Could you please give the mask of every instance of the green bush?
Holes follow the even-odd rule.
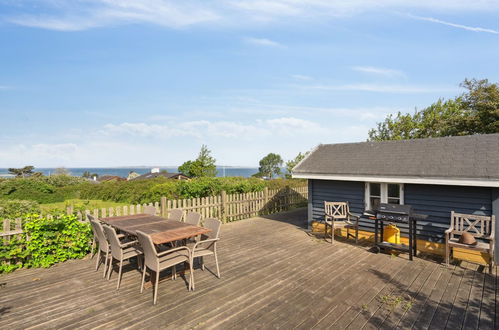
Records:
[[[0,198],[3,199],[32,200],[41,203],[47,203],[60,202],[70,198],[77,198],[79,193],[78,186],[82,184],[82,179],[63,175],[54,175],[56,176],[42,177],[19,178],[4,180],[0,181]]]
[[[69,199],[80,199],[110,201],[131,204],[155,202],[164,196],[169,199],[205,197],[219,194],[224,190],[229,194],[254,192],[261,191],[266,187],[270,189],[281,189],[287,186],[293,187],[305,185],[307,180],[285,179],[263,180],[256,178],[230,177],[225,178],[207,177],[196,178],[188,181],[160,178],[145,180],[119,181],[113,181],[96,184],[78,178],[62,175],[37,178],[19,178],[0,181],[0,199],[6,199],[11,200],[15,199],[36,201],[41,204],[63,202]]]
[[[14,219],[28,213],[38,213],[40,210],[38,203],[34,201],[24,200],[0,200],[0,219]]]
[[[20,267],[48,267],[56,263],[70,259],[83,258],[90,250],[90,244],[92,235],[89,223],[80,222],[75,215],[66,215],[62,214],[53,218],[41,217],[37,214],[28,214],[23,219],[23,226],[25,233],[19,237],[10,241],[7,245],[0,245],[0,272],[8,272]],[[29,240],[25,239],[29,236]]]

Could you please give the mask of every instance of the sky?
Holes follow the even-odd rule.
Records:
[[[34,166],[39,167],[173,166],[196,157],[202,144],[206,144],[220,166],[257,166],[260,159],[270,152],[279,153],[285,161],[320,144],[365,141],[369,130],[389,114],[424,108],[440,98],[451,98],[464,92],[458,85],[466,78],[488,79],[493,82],[499,82],[499,1],[353,0],[272,0],[201,0],[197,1],[141,0],[0,0],[0,167]]]

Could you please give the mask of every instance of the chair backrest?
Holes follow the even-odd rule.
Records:
[[[104,233],[104,231],[101,223],[95,220],[90,220],[90,223],[96,239],[99,245],[99,249],[104,252],[107,252],[109,249],[109,244],[107,239]]]
[[[186,216],[184,222],[192,225],[199,226],[201,219],[202,215],[196,212],[188,212]]]
[[[325,201],[324,204],[325,215],[334,219],[346,219],[349,212],[349,209],[348,202],[329,202]]]
[[[220,229],[222,224],[223,223],[219,220],[214,218],[206,218],[204,221],[204,227],[211,230],[211,231],[203,235],[207,237],[208,239],[212,239],[219,238]]]
[[[169,211],[168,219],[171,220],[178,221],[182,221],[183,215],[183,209],[173,209]]]
[[[204,227],[211,230],[210,232],[202,235],[201,240],[219,238],[220,232],[220,227],[222,227],[222,221],[219,220],[214,218],[206,218],[208,219],[204,219]],[[215,247],[215,244],[209,244],[209,246],[204,246],[208,249],[213,251]]]
[[[102,226],[106,235],[111,247],[111,253],[115,258],[120,259],[122,251],[121,244],[118,237],[115,229],[107,225]]]
[[[452,234],[461,234],[467,232],[475,237],[480,238],[487,238],[494,234],[495,230],[495,215],[489,216],[457,213],[451,210],[451,225],[453,229]]]
[[[156,209],[154,206],[150,205],[143,207],[143,213],[151,215],[156,215],[157,210]]]
[[[157,270],[159,266],[158,261],[157,252],[155,247],[150,236],[141,231],[137,230],[136,233],[139,243],[143,250],[144,258],[145,265],[149,268],[153,270]]]

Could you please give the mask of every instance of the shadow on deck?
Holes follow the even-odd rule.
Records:
[[[222,279],[218,279],[209,271],[195,270],[196,291],[188,292],[182,279],[160,283],[158,305],[152,306],[152,289],[139,294],[140,274],[130,265],[124,274],[120,291],[115,290],[116,276],[109,281],[104,280],[101,272],[94,272],[94,260],[76,260],[60,264],[49,269],[28,269],[1,276],[0,297],[0,328],[104,328],[256,328],[348,328],[355,329],[380,327],[385,328],[468,328],[495,329],[497,278],[478,270],[475,265],[464,263],[447,268],[435,262],[418,258],[411,262],[404,258],[368,252],[369,245],[358,246],[339,240],[333,245],[308,235],[304,229],[306,210],[300,210],[230,223],[222,227],[219,255]],[[205,259],[207,268],[214,265],[211,259]]]

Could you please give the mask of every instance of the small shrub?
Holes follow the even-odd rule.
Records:
[[[0,219],[14,219],[28,213],[38,213],[40,210],[38,203],[34,201],[24,200],[0,200]]]
[[[23,219],[24,234],[12,240],[6,245],[0,246],[0,272],[8,272],[21,267],[48,267],[56,263],[70,259],[83,258],[90,250],[90,244],[92,235],[90,225],[79,221],[75,215],[66,215],[62,214],[53,218],[41,217],[37,214],[28,214]]]

